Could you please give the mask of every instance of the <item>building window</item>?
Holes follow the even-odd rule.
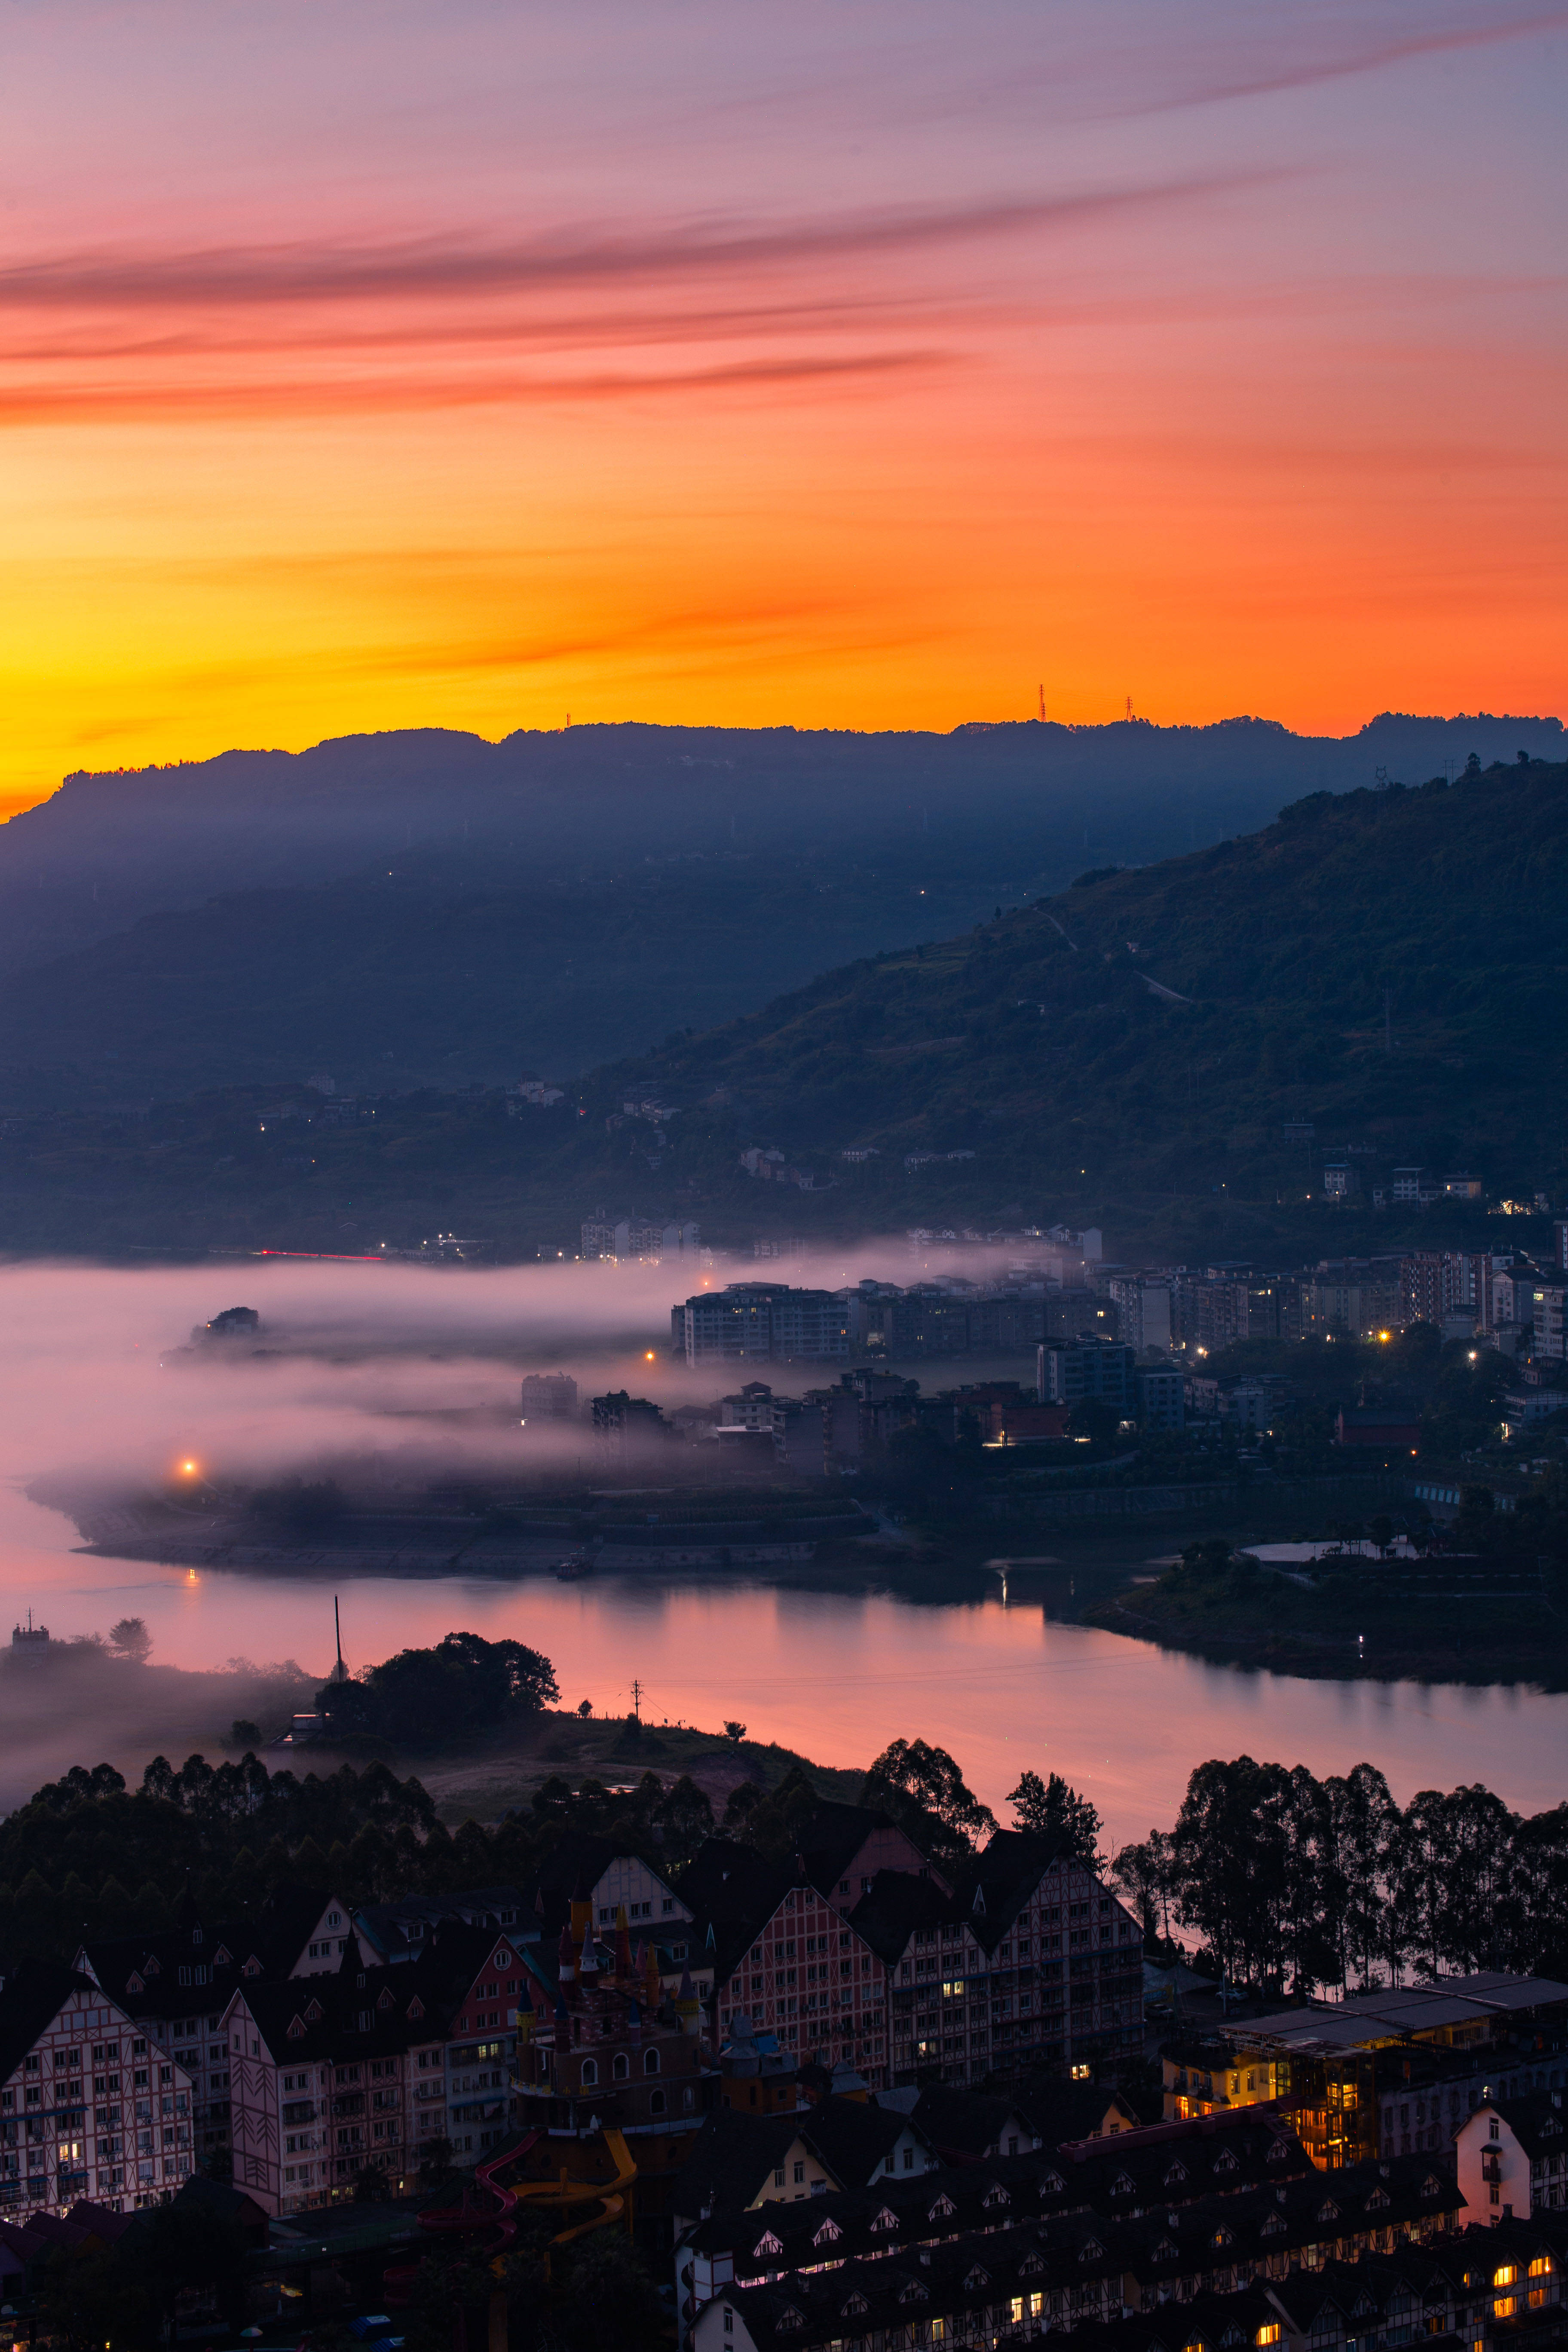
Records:
[[[616,2054],[613,2060],[613,2074],[615,2081],[626,2080],[629,2074],[629,2058],[625,2053]]]
[[[643,2061],[645,2074],[650,2075],[658,2074],[660,2070],[660,2058],[658,2049],[649,2049],[645,2053]]]
[[[596,2086],[598,2080],[597,2062],[589,2058],[583,2063],[581,2077],[582,2086],[585,2088]]]

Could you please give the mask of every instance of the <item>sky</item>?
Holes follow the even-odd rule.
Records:
[[[388,727],[532,728],[619,719],[876,728],[1026,717],[1199,720],[1251,710],[1310,730],[1348,731],[1379,709],[1563,711],[1563,94],[1568,5],[1496,0],[8,0],[0,21],[0,807],[37,801],[64,775]]]

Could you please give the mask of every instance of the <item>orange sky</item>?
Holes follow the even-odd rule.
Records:
[[[1304,0],[1287,13],[1226,0],[981,0],[760,9],[695,0],[664,10],[369,0],[65,0],[14,20],[0,125],[7,163],[0,394],[0,657],[7,722],[0,803],[36,800],[68,772],[427,722],[500,732],[579,718],[935,726],[1033,711],[1040,682],[1052,717],[1198,719],[1246,709],[1341,732],[1379,709],[1563,711],[1563,356],[1560,107],[1568,9],[1494,0]]]

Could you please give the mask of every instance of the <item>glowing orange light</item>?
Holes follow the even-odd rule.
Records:
[[[180,1465],[183,1474],[188,1475],[195,1475],[199,1465],[193,1460],[186,1460]]]
[[[656,1351],[650,1349],[645,1353],[645,1360],[648,1361],[652,1361],[656,1360]]]

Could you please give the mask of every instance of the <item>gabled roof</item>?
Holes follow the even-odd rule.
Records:
[[[521,1899],[538,1915],[543,1933],[558,1932],[568,1917],[571,1901],[579,1885],[591,1890],[617,1859],[635,1858],[673,1894],[678,1892],[666,1863],[650,1861],[626,1841],[569,1833],[540,1863],[521,1889]],[[682,1888],[681,1898],[691,1906]]]
[[[266,1969],[263,1940],[255,1927],[242,1921],[210,1926],[190,1916],[184,1924],[165,1931],[91,1939],[78,1949],[75,1963],[131,2016],[162,2019],[184,2010],[221,2005],[230,1995],[240,1969],[254,1958]],[[204,1984],[191,1981],[198,1967],[211,1972]]]
[[[1477,2113],[1483,2116],[1491,2110],[1502,2118],[1527,2156],[1532,2158],[1568,2154],[1568,2112],[1549,2091],[1513,2098],[1485,2101]],[[1554,2096],[1561,2102],[1561,2092]]]
[[[1016,2101],[1006,2096],[987,2095],[954,2086],[933,2084],[922,2088],[911,2112],[911,2120],[924,2137],[943,2157],[953,2162],[976,2161],[992,2149],[1004,2154],[1009,2131],[1020,2136],[1020,2149],[1027,2149],[1033,2128]]]
[[[353,1942],[339,1969],[314,1976],[241,1983],[236,1990],[279,2064],[308,2063],[316,2059],[387,2055],[424,2042],[447,2038],[455,2031],[463,2002],[499,1941],[506,1937],[510,1955],[510,1930],[453,1923],[440,1929],[418,1960],[362,1969]]]
[[[889,1815],[880,1810],[824,1800],[800,1826],[796,1842],[813,1881],[823,1892],[835,1892],[846,1869],[876,1832],[897,1827]]]
[[[867,2188],[910,2124],[903,2114],[885,2112],[857,2099],[828,2097],[811,2108],[770,2116],[753,2116],[723,2107],[709,2115],[670,2189],[670,2210],[689,2218],[708,2208],[716,2215],[735,2212],[772,2188],[772,2175],[798,2140],[817,2158],[832,2186],[857,2190]]]
[[[519,1942],[538,1942],[542,1937],[540,1918],[515,1886],[499,1885],[458,1890],[442,1895],[405,1896],[394,1901],[363,1906],[353,1915],[354,1927],[384,1959],[412,1958],[429,1941],[429,1929],[447,1920],[478,1925],[489,1920]],[[416,1926],[422,1931],[416,1936],[408,1932]]]
[[[795,2118],[802,2137],[823,2159],[827,2169],[847,2186],[869,2182],[907,2130],[913,2130],[916,2139],[930,2147],[929,2137],[917,2123],[899,2113],[885,2111],[859,2099],[828,2097]]]
[[[24,1959],[6,1975],[0,1989],[0,2082],[8,2079],[40,2036],[50,2025],[73,1993],[79,1990],[95,1999],[102,1998],[102,1990],[85,1975],[52,1959]]]
[[[690,2218],[707,2211],[728,2214],[747,2207],[771,2184],[772,2176],[799,2136],[807,2116],[800,2111],[771,2116],[753,2116],[721,2107],[709,2115],[669,2188],[669,2210]]]
[[[1125,2132],[1142,2128],[1130,2103],[1120,2093],[1091,2082],[1074,2082],[1051,2074],[1032,2074],[1015,2085],[1011,2095],[1016,2106],[1037,2131],[1044,2146],[1056,2147],[1080,2141],[1100,2145],[1092,2137],[1101,2130],[1107,2112],[1116,2111],[1122,2126],[1115,2143],[1120,2150]]]
[[[963,1916],[962,1907],[929,1880],[922,1880],[904,1872],[887,1870],[875,1874],[870,1890],[862,1895],[848,1915],[850,1927],[888,1966],[902,1958],[917,1929],[935,1928]]]

